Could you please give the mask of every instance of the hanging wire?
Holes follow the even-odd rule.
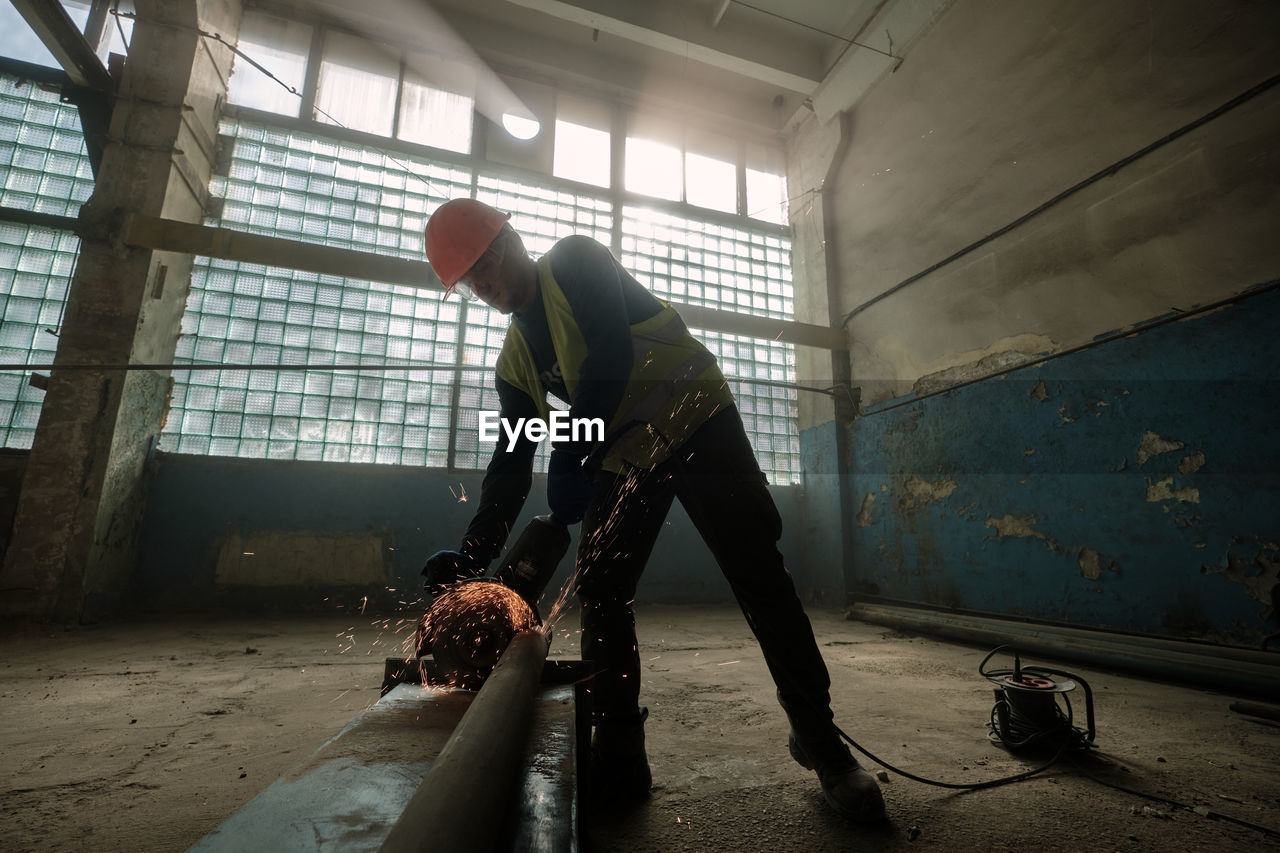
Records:
[[[883,55],[901,62],[905,58],[892,53],[892,42],[890,39],[890,51],[886,51],[879,48],[844,37],[821,28],[783,15],[779,13],[736,0],[731,0],[734,4],[812,31],[845,43],[849,46],[857,46]]]

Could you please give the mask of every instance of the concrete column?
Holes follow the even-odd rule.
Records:
[[[126,247],[115,237],[124,216],[133,211],[198,223],[204,211],[217,127],[234,56],[226,46],[201,36],[199,31],[216,32],[234,44],[241,16],[241,0],[136,0],[137,17],[94,193],[81,212],[83,239],[54,365],[151,363],[172,361],[189,285],[192,257]],[[144,464],[163,423],[172,382],[168,374],[149,371],[78,371],[54,366],[15,515],[13,534],[0,575],[0,613],[65,621],[94,618],[118,606],[129,586],[143,506]]]

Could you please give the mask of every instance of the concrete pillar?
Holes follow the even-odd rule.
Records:
[[[199,31],[216,32],[234,44],[241,16],[241,0],[136,0],[137,17],[94,193],[81,212],[83,241],[60,335],[59,346],[16,511],[13,534],[0,575],[0,613],[65,621],[94,618],[116,607],[129,587],[143,506],[144,464],[163,423],[171,384],[169,374],[151,371],[87,371],[60,369],[57,365],[171,362],[188,291],[192,257],[125,247],[115,237],[124,216],[133,211],[198,223],[204,211],[218,121],[234,56],[226,46],[200,35]]]

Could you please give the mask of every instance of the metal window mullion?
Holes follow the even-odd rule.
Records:
[[[405,78],[406,65],[403,50],[400,55],[399,70],[399,74],[393,108],[392,124],[390,138],[395,139],[399,138],[400,118]]]
[[[460,401],[465,349],[466,326],[468,315],[468,302],[460,301],[458,321],[458,345],[455,352],[455,369],[451,388],[449,436],[446,465],[448,470],[456,469],[457,434],[460,426]],[[428,411],[428,444],[430,428],[430,411]]]
[[[460,400],[465,351],[465,345],[468,317],[468,303],[464,300],[460,300],[458,320],[458,345],[455,352],[455,369],[452,382],[450,412],[449,437],[446,464],[447,470],[454,470],[456,466],[457,433],[460,427]],[[470,198],[475,199],[478,193],[479,169],[472,168]]]
[[[746,142],[739,140],[736,167],[736,209],[739,215],[749,218],[750,214],[747,191],[746,170]]]
[[[622,254],[623,229],[622,225],[625,200],[623,189],[625,181],[626,123],[626,113],[616,104],[611,114],[611,159],[610,200],[612,207],[611,238],[613,254],[621,260]]]
[[[314,24],[313,28],[300,106],[299,118],[304,120],[315,121],[315,106],[318,88],[318,77],[323,54],[325,35],[325,28]]]

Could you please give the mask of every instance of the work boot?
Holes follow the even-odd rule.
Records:
[[[649,797],[652,778],[645,750],[644,723],[648,715],[648,708],[643,708],[631,715],[605,717],[596,723],[591,746],[591,788],[600,801],[613,802],[642,800]]]
[[[839,814],[852,820],[864,822],[880,821],[886,817],[884,801],[878,785],[872,775],[860,766],[847,747],[834,732],[827,736],[816,739],[800,738],[793,729],[789,737],[789,751],[794,760],[807,769],[816,770],[826,800]]]

